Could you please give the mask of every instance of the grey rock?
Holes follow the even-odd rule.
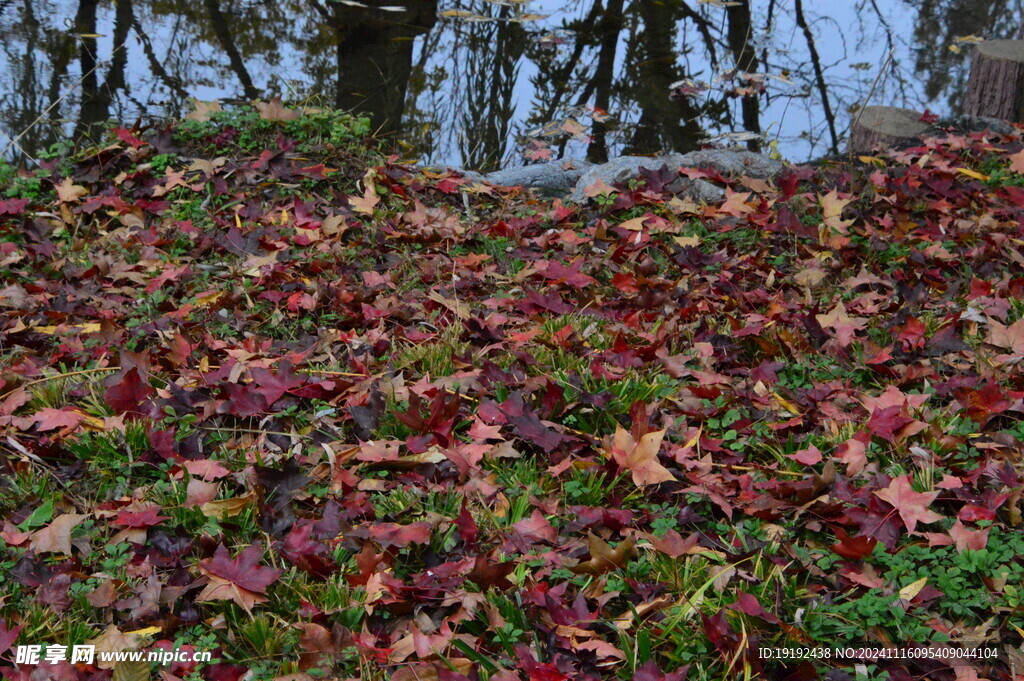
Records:
[[[725,189],[708,180],[699,178],[695,179],[680,178],[680,187],[675,193],[706,203],[715,203],[725,200]]]
[[[573,188],[583,173],[591,167],[590,163],[580,160],[558,160],[545,163],[501,170],[486,174],[483,178],[489,183],[500,186],[522,186],[551,194],[563,194]]]
[[[484,175],[479,172],[446,165],[417,165],[412,167],[415,170],[427,170],[440,173],[447,172],[451,172],[459,174],[468,179],[474,181],[484,181]]]
[[[655,170],[669,168],[673,170],[683,167],[711,167],[726,175],[742,176],[765,179],[773,176],[782,170],[783,165],[780,161],[746,150],[701,150],[685,154],[673,153],[655,157],[624,156],[613,159],[606,163],[591,168],[581,176],[569,197],[572,201],[581,202],[586,199],[585,189],[600,180],[610,185],[624,182],[640,174],[640,169]],[[722,200],[725,195],[724,189],[706,180],[681,178],[679,193],[703,202],[714,202]]]
[[[784,166],[782,162],[764,155],[746,150],[699,150],[682,155],[680,166],[687,167],[711,167],[726,175],[740,176],[744,175],[752,178],[765,179],[772,177],[781,172]]]
[[[969,132],[979,132],[987,129],[996,134],[1011,136],[1016,134],[1016,128],[1009,122],[1001,119],[986,117],[961,115],[956,121],[956,127]]]

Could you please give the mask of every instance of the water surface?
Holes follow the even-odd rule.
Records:
[[[9,147],[5,155],[35,156],[61,139],[94,137],[109,118],[129,123],[188,112],[192,98],[238,102],[278,95],[361,112],[408,157],[484,169],[566,156],[602,159],[611,154],[685,151],[707,143],[775,147],[786,157],[799,160],[842,148],[853,108],[867,101],[955,114],[962,94],[972,37],[1015,37],[1024,17],[1019,0],[379,0],[219,0],[0,0],[0,148]]]

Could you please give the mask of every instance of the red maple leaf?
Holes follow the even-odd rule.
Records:
[[[871,415],[867,427],[870,432],[890,442],[894,442],[919,432],[925,428],[926,424],[907,415],[905,406],[894,405],[874,410]]]
[[[11,199],[9,200],[0,201],[0,215],[18,215],[24,212],[29,203],[29,199]]]
[[[33,418],[36,424],[36,430],[41,431],[45,431],[63,428],[72,428],[78,425],[85,417],[81,412],[62,409],[50,408],[44,408],[35,414]]]
[[[11,648],[16,640],[23,625],[18,625],[12,629],[8,629],[6,622],[3,618],[0,618],[0,655]]]
[[[157,507],[153,506],[141,511],[129,511],[125,509],[120,510],[117,517],[114,521],[115,524],[133,528],[147,528],[159,524],[169,517],[159,515]]]
[[[263,413],[267,410],[268,406],[264,396],[248,385],[229,383],[225,385],[226,400],[217,411],[240,417],[248,417]]]
[[[581,272],[583,260],[578,258],[571,265],[567,266],[557,261],[547,261],[544,271],[545,277],[554,284],[564,283],[575,288],[582,288],[596,283],[595,279]]]
[[[557,539],[557,532],[541,511],[537,509],[534,509],[531,516],[523,519],[513,524],[513,529],[519,533],[525,538],[533,542],[542,541],[550,543],[555,543]]]
[[[967,549],[974,550],[980,550],[986,547],[990,528],[987,527],[980,530],[971,530],[966,528],[960,520],[957,520],[949,530],[949,534],[956,546],[958,552],[961,553]]]
[[[212,559],[203,560],[199,564],[199,570],[211,580],[196,599],[201,602],[220,600],[233,600],[250,614],[252,605],[265,601],[266,588],[280,577],[282,570],[259,565],[263,552],[263,546],[259,543],[249,546],[232,559],[225,545],[219,545]]]
[[[260,368],[255,368],[250,371],[254,382],[258,386],[255,390],[265,398],[268,407],[272,405],[287,392],[303,385],[307,379],[302,375],[296,374],[292,369],[292,363],[286,360],[281,362],[276,373]]]
[[[132,367],[120,371],[103,382],[107,387],[105,394],[105,399],[108,405],[119,413],[135,411],[143,401],[153,393],[153,389],[143,380],[138,368]]]
[[[379,523],[372,526],[369,531],[369,535],[383,548],[394,547],[403,548],[413,543],[420,544],[429,543],[431,534],[429,524],[425,522],[415,522],[409,525],[400,525],[396,523]]]
[[[127,128],[119,127],[113,130],[117,138],[123,142],[129,144],[132,148],[137,149],[147,144],[145,142],[133,134]]]

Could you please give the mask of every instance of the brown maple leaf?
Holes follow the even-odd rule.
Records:
[[[1024,317],[1011,325],[1004,325],[993,319],[989,319],[989,335],[986,341],[992,345],[1010,351],[1012,356],[1019,356],[1024,355]]]
[[[56,517],[49,525],[34,532],[32,536],[30,546],[37,553],[61,553],[71,557],[71,534],[74,528],[89,516],[82,514],[68,513]]]
[[[719,208],[720,212],[729,215],[739,217],[747,213],[753,212],[755,209],[745,202],[751,197],[751,192],[735,192],[727,188],[726,191],[726,199]]]
[[[274,97],[268,102],[254,102],[254,105],[259,112],[261,118],[270,121],[285,122],[294,120],[300,117],[300,112],[296,110],[285,108],[280,97]]]
[[[918,522],[928,524],[941,520],[944,516],[926,509],[928,505],[938,496],[939,492],[916,492],[912,490],[909,473],[892,480],[888,488],[876,490],[874,494],[894,507],[902,518],[908,531],[914,531]]]
[[[184,117],[188,119],[200,122],[208,122],[214,113],[221,112],[222,108],[219,101],[202,101],[195,98],[191,99],[194,109]]]
[[[70,177],[66,177],[62,182],[56,185],[56,190],[60,203],[69,203],[76,202],[84,196],[88,194],[87,188],[83,186],[74,184]]]
[[[657,456],[666,430],[650,432],[642,436],[639,441],[634,440],[630,432],[618,427],[607,453],[622,467],[629,471],[635,484],[640,487],[676,480],[672,473],[659,463]]]
[[[84,643],[95,646],[96,652],[117,653],[128,650],[137,650],[140,645],[140,636],[122,632],[114,624],[110,624],[100,635]],[[113,660],[109,660],[99,657],[96,666],[101,669],[113,669],[117,663]]]
[[[631,536],[621,542],[614,549],[605,541],[593,533],[588,534],[590,559],[569,569],[576,574],[585,574],[597,576],[619,568],[623,568],[635,552],[635,539]]]
[[[848,226],[852,224],[852,220],[844,222],[841,218],[842,213],[846,205],[852,201],[852,197],[848,198],[840,198],[837,190],[832,190],[827,194],[819,196],[822,208],[822,215],[824,224],[835,229],[841,233],[845,233]]]
[[[617,192],[617,190],[608,184],[602,179],[598,178],[595,182],[584,188],[584,194],[589,198],[594,198],[603,194],[612,194]]]
[[[1010,163],[1010,170],[1018,174],[1024,174],[1024,149],[1018,152],[1009,156]]]

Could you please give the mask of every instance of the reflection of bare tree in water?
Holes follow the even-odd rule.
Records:
[[[964,49],[958,53],[946,49],[957,37],[972,35],[987,38],[1024,38],[1024,6],[1020,0],[903,0],[917,10],[914,38],[917,45],[915,67],[916,72],[924,75],[924,93],[929,100],[944,95],[951,108],[958,109],[965,88],[970,45],[963,45]]]
[[[729,119],[728,106],[723,99],[700,100],[687,97],[670,98],[673,83],[696,76],[689,59],[699,53],[697,61],[719,69],[723,57],[719,52],[731,55],[735,68],[744,71],[755,70],[759,62],[753,48],[751,8],[747,0],[729,9],[728,32],[710,18],[706,7],[696,8],[684,0],[653,2],[614,0],[594,0],[582,18],[564,25],[575,37],[566,59],[540,57],[541,74],[534,79],[540,105],[531,121],[542,124],[567,104],[588,105],[614,113],[619,125],[595,119],[586,155],[593,161],[605,160],[615,146],[631,153],[649,154],[667,150],[695,149],[707,123],[724,123]],[[752,132],[760,132],[758,97],[744,97],[741,106],[743,124]]]
[[[402,12],[384,12],[375,8],[394,2],[370,0],[367,8],[331,3],[329,8],[317,0],[308,1],[333,28],[336,42],[337,74],[336,107],[363,113],[370,117],[373,124],[382,134],[392,134],[399,130],[405,105],[406,93],[412,66],[413,38],[430,30],[436,20],[437,0],[409,0],[401,4]]]
[[[28,131],[19,141],[28,151],[43,148],[66,132],[93,137],[106,118],[179,113],[189,95],[254,98],[276,93],[299,99],[326,92],[334,105],[368,115],[381,132],[409,139],[422,156],[461,154],[464,165],[487,169],[508,161],[513,135],[526,129],[577,117],[563,129],[591,135],[589,143],[551,137],[550,153],[601,160],[621,151],[643,154],[694,148],[707,135],[729,134],[757,148],[750,134],[777,134],[782,121],[788,141],[799,139],[811,150],[839,147],[853,110],[868,98],[919,108],[941,96],[959,104],[969,44],[960,55],[945,48],[958,36],[1013,37],[1023,28],[1021,0],[855,0],[847,5],[852,22],[838,23],[833,0],[735,0],[725,3],[690,0],[534,0],[533,4],[484,0],[371,0],[368,8],[321,0],[0,0],[0,54],[7,84],[0,87],[0,111],[6,132]],[[742,73],[788,74],[792,82],[769,81],[767,91],[743,84]],[[684,87],[671,97],[672,85],[682,81],[708,81],[710,89]],[[555,18],[535,22],[518,15],[556,9]],[[436,17],[450,8],[478,15],[470,20]],[[872,83],[884,63],[889,63],[873,94]],[[608,110],[609,118],[587,116],[595,108]],[[910,63],[921,76],[920,83],[909,73]]]
[[[498,7],[497,21],[468,23],[459,31],[457,40],[477,57],[464,63],[463,79],[466,94],[465,107],[461,117],[463,133],[459,142],[463,161],[467,167],[489,170],[495,169],[501,165],[505,155],[514,108],[513,96],[520,58],[524,50],[525,32],[520,24],[507,21],[513,14],[511,6]],[[490,7],[478,7],[482,13]]]
[[[12,7],[17,16],[12,23],[4,25],[4,32],[0,41],[8,68],[8,78],[13,87],[0,98],[0,103],[12,138],[22,131],[26,131],[16,145],[30,152],[48,147],[57,140],[60,132],[51,125],[33,125],[43,110],[59,96],[60,80],[65,74],[73,56],[74,43],[70,36],[50,34],[42,25],[37,7],[33,0],[25,0]],[[50,55],[50,65],[41,64],[41,55]],[[43,15],[51,9],[43,6]],[[49,70],[48,82],[43,82]],[[54,118],[59,114],[59,110],[54,110]],[[0,137],[4,147],[8,142]]]
[[[229,23],[221,10],[219,0],[203,0],[213,30],[220,44],[228,56],[231,67],[237,76],[243,88],[245,96],[250,99],[254,99],[259,96],[259,92],[254,85],[244,60],[237,47]]]
[[[636,41],[630,41],[624,77],[620,82],[621,98],[625,101],[634,100],[640,113],[626,144],[627,153],[654,153],[665,150],[687,150],[695,148],[702,134],[701,109],[689,98],[670,98],[671,85],[688,76],[677,60],[677,24],[683,15],[683,3],[667,3],[639,3],[638,15],[643,27]]]
[[[133,20],[133,11],[131,0],[116,0],[115,5],[115,14],[113,36],[113,49],[105,79],[101,84],[99,80],[101,64],[98,59],[97,28],[97,12],[99,4],[97,0],[80,0],[74,24],[79,46],[79,62],[81,75],[81,103],[74,133],[75,139],[96,140],[110,115],[110,107],[115,94],[126,86],[125,71],[127,60],[125,45]]]

